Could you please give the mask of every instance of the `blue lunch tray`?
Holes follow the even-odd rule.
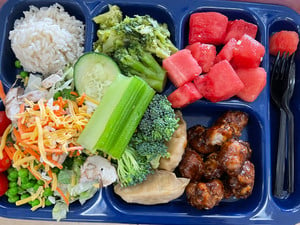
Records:
[[[189,127],[196,124],[211,125],[216,118],[226,111],[231,110],[240,110],[249,113],[249,122],[240,139],[249,141],[253,151],[252,158],[256,171],[255,183],[252,195],[248,199],[223,201],[217,206],[210,210],[198,210],[187,204],[185,195],[167,204],[148,206],[125,203],[121,198],[114,194],[112,187],[103,188],[90,200],[82,206],[77,202],[70,205],[70,210],[65,221],[106,222],[132,223],[177,224],[294,224],[300,221],[300,164],[296,164],[300,157],[300,144],[295,141],[295,192],[285,199],[280,200],[274,197],[272,190],[275,176],[275,170],[279,115],[270,98],[270,66],[275,57],[269,56],[268,50],[270,34],[282,30],[292,30],[299,33],[300,15],[288,8],[280,6],[251,3],[205,0],[178,0],[174,1],[166,0],[154,0],[147,2],[140,0],[117,1],[113,0],[72,0],[18,0],[9,0],[0,11],[0,77],[7,90],[15,80],[16,70],[14,66],[15,56],[11,49],[8,37],[9,31],[13,29],[14,21],[23,16],[22,12],[29,9],[29,5],[42,6],[49,6],[57,2],[64,6],[65,10],[84,22],[86,26],[85,43],[85,51],[92,51],[92,44],[96,39],[97,26],[93,23],[92,18],[108,9],[107,4],[115,4],[119,5],[123,13],[128,16],[149,14],[160,22],[167,22],[173,41],[179,49],[184,48],[188,43],[188,25],[189,17],[193,12],[214,11],[222,13],[231,20],[238,19],[243,19],[258,25],[258,33],[256,39],[262,43],[267,50],[261,65],[268,73],[267,85],[254,103],[247,103],[236,98],[217,103],[212,103],[205,100],[200,100],[181,110]],[[32,212],[28,205],[17,207],[13,204],[8,203],[6,197],[1,197],[0,202],[0,216],[10,218],[22,219],[51,220],[52,216],[52,206]],[[290,106],[295,116],[295,134],[296,140],[300,132],[299,122],[300,100],[300,49],[296,53],[296,81],[295,92]],[[168,82],[164,93],[169,94],[176,88]]]

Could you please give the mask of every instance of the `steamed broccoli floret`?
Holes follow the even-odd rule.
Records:
[[[109,9],[109,11],[105,13],[99,15],[93,18],[93,21],[97,24],[99,24],[100,29],[107,29],[112,27],[118,24],[122,21],[122,13],[119,7],[115,5],[108,5]]]
[[[113,55],[114,60],[117,62],[124,75],[131,76],[135,75],[140,77],[146,81],[152,88],[159,92],[163,91],[164,87],[166,83],[166,73],[164,69],[160,66],[151,53],[147,52],[142,48],[140,44],[136,42],[132,42],[127,48],[118,48]]]
[[[143,136],[145,140],[152,141],[168,141],[171,137],[178,126],[178,118],[176,118],[174,110],[171,106],[171,104],[165,95],[156,94],[153,98],[148,107],[138,127]]]
[[[156,94],[153,98],[146,111],[138,127],[136,132],[133,136],[130,141],[130,145],[141,155],[145,157],[150,163],[154,169],[158,167],[160,158],[164,157],[168,158],[169,156],[165,142],[169,140],[178,126],[178,120],[175,116],[175,113],[170,103],[164,95]]]
[[[121,186],[125,187],[134,185],[138,184],[142,182],[146,179],[149,174],[153,173],[153,170],[150,163],[145,156],[140,155],[136,150],[128,146],[122,155],[122,156],[118,161],[118,165],[117,170],[118,176]]]

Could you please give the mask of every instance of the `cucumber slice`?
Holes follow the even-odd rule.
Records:
[[[109,56],[99,53],[92,52],[88,52],[81,56],[76,63],[74,67],[74,76],[75,86],[79,94],[81,95],[84,93],[95,100],[100,101],[107,89],[116,78],[121,72],[117,65]]]

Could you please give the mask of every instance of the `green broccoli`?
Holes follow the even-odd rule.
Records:
[[[132,76],[136,75],[143,79],[154,89],[158,92],[162,92],[165,86],[166,82],[166,71],[160,66],[151,53],[147,52],[142,48],[140,44],[134,41],[126,48],[118,48],[113,55],[114,60],[116,61],[120,68],[123,74],[128,76]]]
[[[138,127],[136,132],[131,139],[129,145],[135,149],[141,155],[147,158],[151,165],[154,169],[158,167],[160,158],[164,157],[168,158],[169,156],[165,142],[169,140],[177,128],[178,126],[178,120],[175,115],[174,111],[165,95],[156,94],[153,98],[148,107]]]
[[[146,179],[149,174],[153,173],[153,169],[152,169],[151,165],[145,156],[140,155],[136,150],[131,147],[127,147],[123,154],[121,158],[117,160],[117,172],[120,183],[122,187],[125,187],[134,185],[138,184],[142,182]]]
[[[97,24],[99,25],[100,29],[108,29],[118,24],[122,21],[123,15],[122,17],[122,13],[119,7],[115,5],[108,5],[109,9],[110,10],[93,18],[93,21]]]
[[[138,127],[143,136],[146,141],[169,141],[178,126],[178,119],[175,114],[174,109],[172,108],[170,103],[165,95],[156,94],[153,98],[148,107]]]

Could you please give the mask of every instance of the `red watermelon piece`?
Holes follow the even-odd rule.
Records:
[[[289,52],[290,55],[294,53],[297,49],[298,44],[299,42],[299,38],[298,33],[297,33],[294,31],[290,31],[282,30],[284,31],[277,32],[272,35],[270,39],[270,54],[276,56],[279,51],[282,56],[283,52]]]
[[[186,49],[185,49],[178,51],[162,61],[164,62],[162,63],[163,67],[167,72],[168,77],[171,81],[176,87],[180,87],[186,83],[191,81],[202,72],[201,68],[198,64],[196,60],[192,55],[190,50]]]
[[[234,66],[236,68],[254,68],[259,66],[262,60],[265,53],[265,49],[263,45],[259,42],[248,35],[246,33],[237,43],[235,49],[234,47],[233,57],[231,62]]]
[[[191,82],[189,82],[185,84],[177,89],[168,96],[168,99],[171,103],[173,108],[181,108],[186,106],[202,98],[202,96],[198,91],[194,84]]]
[[[249,102],[253,102],[258,96],[266,85],[266,81],[267,75],[265,70],[261,67],[256,67],[258,68],[245,68],[237,69],[236,72],[239,77],[244,84],[245,87],[238,92],[237,96],[243,100]]]
[[[224,15],[220,13],[216,12],[202,12],[198,13],[194,13],[190,16],[189,27],[189,44],[193,44],[194,43],[199,42],[207,44],[211,44],[218,45],[223,43],[225,38],[228,21],[228,18]]]
[[[255,39],[257,32],[258,29],[256,25],[252,23],[246,22],[245,20],[241,19],[236,19],[238,20],[230,21],[228,22],[227,31],[227,33],[224,40],[224,44],[228,42],[230,39],[234,38],[237,40],[241,39],[244,34],[246,34]]]
[[[244,85],[230,64],[227,60],[224,60],[214,65],[206,75],[207,76],[200,76],[194,79],[194,83],[198,89],[200,93],[207,99],[213,102],[217,102],[229,99],[238,93],[244,88]]]
[[[201,44],[200,42],[196,42],[196,43],[187,46],[186,49],[189,49],[191,52],[192,56],[196,59],[198,63],[201,67],[203,71],[203,72],[207,73],[210,69],[210,68],[214,63],[216,56],[216,48],[214,45],[208,44]]]
[[[218,54],[215,61],[217,63],[221,61],[226,59],[226,60],[230,61],[232,59],[233,55],[234,48],[236,47],[237,41],[237,40],[233,38],[231,39],[226,43]]]

